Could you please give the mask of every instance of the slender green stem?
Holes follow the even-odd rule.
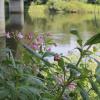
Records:
[[[76,65],[77,68],[79,64],[82,59],[83,55],[82,57],[82,53]]]
[[[76,65],[77,68],[78,66],[81,61],[83,57],[83,53],[81,51],[80,57]],[[87,49],[85,50],[89,50],[92,45],[89,45]]]
[[[64,93],[67,86],[73,81],[75,80],[72,80],[74,79],[70,80],[66,83],[64,83],[64,85],[60,94],[59,95],[55,100],[61,100],[62,97]]]
[[[63,86],[62,90],[58,97],[57,96],[56,100],[61,100],[63,94],[66,88],[67,87]]]

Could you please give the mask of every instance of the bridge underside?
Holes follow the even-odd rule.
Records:
[[[24,0],[9,0],[9,12],[12,13],[23,13],[24,11]]]

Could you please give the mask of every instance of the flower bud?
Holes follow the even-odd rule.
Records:
[[[61,58],[62,57],[58,54],[55,54],[54,57],[54,61],[59,61]]]

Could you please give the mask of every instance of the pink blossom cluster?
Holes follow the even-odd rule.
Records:
[[[23,39],[24,37],[23,33],[20,32],[16,35],[18,36],[15,36],[16,34],[8,32],[6,34],[6,38],[10,39],[10,38],[14,37],[12,38],[17,37],[19,39]]]
[[[37,37],[33,43],[32,43],[31,47],[36,50],[39,50],[41,46],[42,47],[44,43],[44,37],[41,35],[37,36]]]
[[[68,89],[71,91],[74,91],[77,85],[76,83],[72,82],[68,85]]]
[[[26,35],[25,35],[21,32],[16,33],[12,32],[11,33],[9,32],[6,33],[6,38],[10,39],[11,38],[16,38],[14,39],[23,40],[21,39],[27,40],[28,43],[26,44],[30,45],[31,48],[35,50],[40,50],[40,47],[45,47],[45,39],[44,35],[40,34],[37,36],[35,36],[35,34],[31,32]],[[46,51],[50,52],[51,50],[51,48],[45,48]],[[51,36],[51,33],[46,33],[45,35],[48,37],[49,36]]]
[[[62,57],[58,54],[55,54],[54,57],[54,61],[59,61],[61,58]]]

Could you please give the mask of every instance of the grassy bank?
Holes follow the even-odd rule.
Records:
[[[88,4],[80,2],[68,2],[66,5],[66,11],[73,12],[71,11],[78,13],[95,13],[93,12],[97,13],[100,13],[100,6],[98,5]]]
[[[61,2],[57,2],[53,3],[53,4],[52,6],[52,2],[49,2],[45,5],[34,5],[33,2],[29,8],[29,12],[36,13],[34,14],[41,15],[42,18],[45,14],[45,12],[50,10],[51,9],[55,9],[55,11],[59,13],[59,12],[68,13],[68,12],[71,13],[95,13],[93,12],[98,13],[100,13],[100,6],[98,5],[89,4],[81,2],[74,1],[68,2],[65,1]]]

